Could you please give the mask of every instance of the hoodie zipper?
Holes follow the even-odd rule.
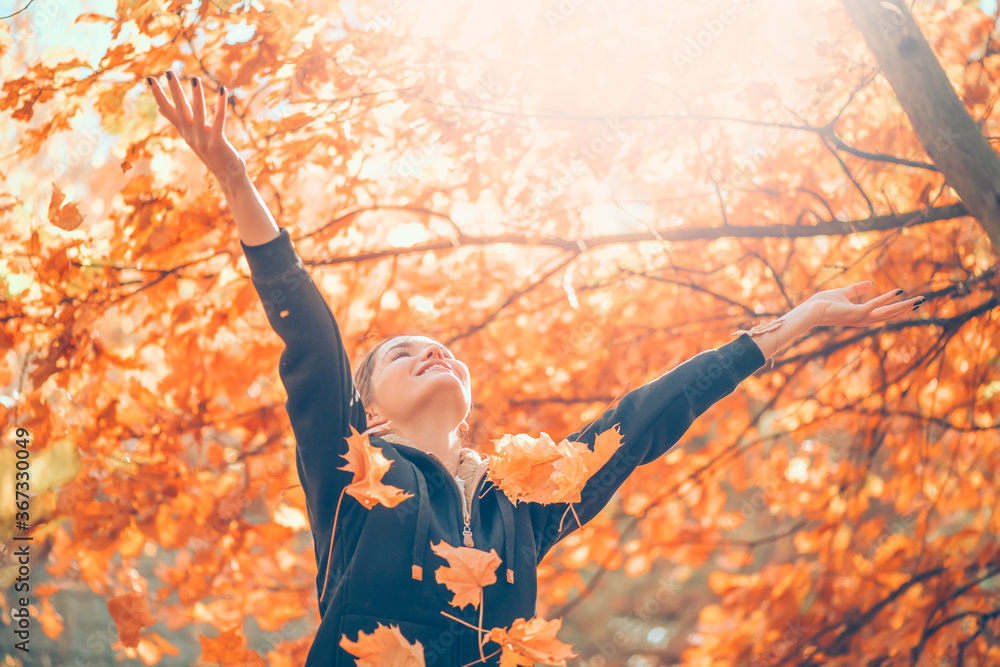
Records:
[[[471,529],[471,510],[464,493],[460,491],[456,482],[454,490],[460,494],[460,499],[462,503],[463,513],[462,517],[464,525],[462,532],[463,536],[463,545],[467,547],[474,547],[474,542]],[[426,453],[446,474],[449,474],[442,462],[432,454]],[[473,500],[478,496],[478,489],[485,474],[478,478],[476,485],[476,495]],[[455,476],[449,475],[454,482]]]
[[[464,480],[462,483],[463,488],[461,493],[463,506],[464,516],[463,545],[467,547],[474,547],[474,542],[472,536],[470,524],[471,520],[471,515],[469,511],[467,499],[464,490]]]

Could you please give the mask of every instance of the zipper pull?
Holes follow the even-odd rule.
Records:
[[[463,534],[463,542],[464,546],[469,547],[473,547],[474,545],[472,534],[470,526],[470,516],[466,516],[464,520],[465,524]]]

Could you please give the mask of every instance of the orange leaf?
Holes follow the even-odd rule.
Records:
[[[502,646],[501,667],[512,667],[516,665],[531,666],[538,662],[557,667],[566,667],[565,659],[576,656],[572,651],[572,646],[557,640],[556,635],[561,626],[561,619],[545,620],[534,616],[531,620],[515,619],[509,630],[502,628],[494,628],[489,631],[488,638]]]
[[[115,623],[121,640],[124,646],[134,648],[138,645],[140,638],[139,633],[142,628],[154,625],[157,621],[152,616],[145,598],[139,593],[129,593],[108,599],[107,603],[110,614]]]
[[[488,470],[489,478],[514,502],[521,500],[544,502],[554,502],[550,498],[558,494],[558,487],[553,479],[554,463],[563,459],[569,452],[565,449],[561,452],[555,442],[543,431],[537,439],[526,434],[504,435],[500,440],[493,440],[496,454],[490,454],[490,462]]]
[[[202,662],[217,663],[224,667],[236,667],[245,665],[262,666],[267,663],[254,651],[246,649],[246,639],[239,634],[239,625],[223,632],[214,638],[199,636],[202,649]]]
[[[493,441],[496,453],[490,455],[489,477],[513,502],[528,501],[541,503],[580,502],[582,490],[586,483],[610,458],[621,444],[621,436],[617,429],[609,429],[596,437],[593,452],[584,442],[572,442],[565,439],[556,444],[544,431],[537,439],[525,434],[507,435]]]
[[[126,160],[121,163],[120,167],[121,167],[123,173],[127,172],[128,170],[132,168],[132,164],[128,161]]]
[[[370,635],[360,630],[357,641],[350,641],[345,634],[341,636],[340,647],[358,659],[356,663],[358,667],[425,667],[423,647],[419,641],[410,644],[395,625],[384,626],[379,622],[376,628]]]
[[[76,203],[61,205],[66,195],[52,182],[53,193],[48,210],[48,220],[65,231],[71,231],[79,227],[83,220],[83,217]]]
[[[413,496],[396,487],[382,484],[381,480],[391,465],[391,461],[385,458],[380,449],[370,444],[369,437],[370,429],[360,434],[351,426],[352,436],[347,438],[348,450],[344,456],[348,463],[339,469],[354,473],[354,478],[344,491],[370,510],[377,503],[390,508]]]
[[[449,604],[460,608],[470,604],[478,608],[483,587],[497,582],[495,572],[501,561],[496,551],[492,549],[488,552],[468,547],[455,547],[443,542],[436,545],[431,545],[434,552],[448,562],[448,566],[441,566],[435,572],[436,581],[443,584],[456,595]]]

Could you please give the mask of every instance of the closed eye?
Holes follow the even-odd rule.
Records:
[[[394,355],[393,360],[394,361],[403,356],[410,356],[408,351],[404,349],[403,349]]]

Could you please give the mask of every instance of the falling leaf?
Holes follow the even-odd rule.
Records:
[[[344,22],[320,3],[246,3],[252,29],[238,37],[220,17],[235,1],[201,2],[182,40],[160,0],[137,0],[104,17],[82,3],[36,3],[0,29],[0,49],[10,74],[0,81],[0,112],[12,129],[0,168],[3,255],[0,272],[0,413],[31,435],[28,531],[55,590],[32,589],[34,629],[67,643],[76,623],[57,602],[68,581],[111,598],[127,580],[141,582],[157,626],[136,625],[100,657],[101,664],[181,664],[153,634],[180,641],[198,624],[247,629],[245,644],[277,667],[304,664],[312,633],[280,636],[313,613],[318,579],[323,607],[337,598],[361,503],[341,492],[354,477],[337,455],[308,491],[323,497],[321,512],[299,486],[295,439],[318,456],[349,448],[330,441],[323,379],[290,391],[287,416],[278,372],[344,351],[356,370],[359,347],[374,333],[433,332],[450,342],[472,377],[471,444],[485,454],[504,433],[531,433],[531,455],[519,460],[516,441],[494,456],[491,473],[513,500],[562,501],[536,537],[553,546],[537,570],[539,610],[575,603],[596,619],[582,663],[619,638],[606,620],[625,617],[644,636],[669,608],[690,664],[793,663],[841,653],[843,664],[891,663],[895,646],[918,646],[924,629],[971,610],[927,638],[921,661],[967,638],[966,664],[999,664],[995,618],[976,637],[977,615],[996,608],[1000,500],[994,489],[1000,407],[997,245],[942,167],[968,150],[959,125],[937,124],[922,141],[842,3],[790,10],[786,3],[617,3],[616,22],[630,39],[599,40],[601,16],[579,3],[572,17],[555,6],[516,15],[524,28],[506,49],[535,52],[529,69],[518,57],[491,62],[439,56],[505,36],[504,20],[468,25],[457,13],[435,40],[415,39],[409,12],[377,11],[335,44],[321,38],[324,21]],[[866,328],[819,327],[795,343],[778,327],[786,368],[762,368],[709,408],[717,387],[760,360],[745,339],[696,373],[667,374],[636,407],[663,407],[652,421],[629,416],[638,444],[677,437],[676,444],[644,466],[620,468],[610,507],[570,534],[575,499],[598,489],[600,461],[629,463],[606,433],[586,432],[594,452],[554,437],[574,432],[629,380],[639,384],[799,305],[811,295],[870,278],[862,304],[901,287],[900,302],[927,292],[925,306]],[[194,74],[207,94],[206,123],[227,103],[226,136],[243,157],[273,216],[287,225],[298,254],[341,326],[343,351],[330,336],[326,309],[293,332],[295,341],[323,344],[284,353],[271,325],[307,287],[297,261],[252,284],[230,205],[222,195],[245,170],[210,175],[158,106],[146,74],[169,95],[168,66],[189,95]],[[914,15],[953,87],[959,118],[999,150],[1000,70],[993,18],[976,2],[922,3]],[[106,27],[113,38],[75,55],[68,42],[35,49],[51,28],[36,10],[59,4],[59,23]],[[14,446],[0,447],[0,498],[11,497],[18,472]],[[0,589],[17,584],[16,543],[0,543]],[[190,42],[228,45],[202,69],[188,51]],[[0,502],[0,534],[16,532],[15,504]],[[380,481],[415,494],[405,474],[391,466]],[[649,74],[641,90],[619,71],[623,61]],[[452,612],[455,593],[434,582],[444,597],[430,615]],[[496,491],[482,490],[477,505],[489,521]],[[673,590],[659,579],[664,569],[684,572]],[[358,446],[356,471],[380,461]],[[761,577],[753,588],[714,572]],[[68,433],[80,453],[59,446]],[[350,103],[323,111],[322,100]],[[232,632],[235,656],[246,649]]]
[[[78,209],[78,205],[74,203],[70,203],[62,205],[65,195],[58,187],[55,183],[52,183],[53,192],[50,202],[48,212],[48,220],[65,231],[71,231],[80,226],[84,218]]]
[[[471,603],[474,608],[478,608],[483,588],[496,582],[495,571],[502,561],[493,548],[488,552],[468,547],[454,547],[444,542],[430,545],[436,554],[448,561],[448,566],[441,566],[435,572],[436,581],[444,585],[455,594],[450,605],[461,608]]]
[[[541,503],[580,502],[582,490],[586,483],[611,457],[621,444],[621,436],[616,427],[605,431],[596,437],[593,452],[586,443],[563,440],[556,444],[544,431],[537,439],[525,434],[507,435],[493,441],[495,452],[490,455],[489,477],[513,502],[528,501]]]
[[[126,647],[134,648],[138,645],[140,638],[139,634],[142,628],[151,626],[156,623],[156,619],[152,617],[147,602],[141,593],[134,592],[107,599],[107,605],[112,619],[115,623],[121,640]]]
[[[521,618],[514,621],[509,629],[503,628],[494,628],[489,631],[487,638],[502,646],[501,667],[511,667],[518,665],[529,667],[537,663],[541,663],[555,667],[566,667],[565,660],[576,655],[572,650],[572,646],[560,641],[555,637],[561,626],[561,619],[546,620],[535,617],[528,620]]]
[[[378,622],[376,629],[369,634],[359,630],[357,641],[352,641],[345,635],[341,635],[340,647],[358,659],[356,663],[357,667],[425,667],[424,651],[420,642],[409,643],[396,625],[384,626]]]
[[[201,662],[217,663],[223,667],[263,666],[267,663],[255,652],[246,648],[246,639],[239,632],[239,626],[236,626],[212,638],[199,635],[202,651]]]
[[[378,503],[390,508],[413,496],[396,487],[382,484],[381,479],[391,466],[391,461],[385,458],[380,449],[370,444],[369,437],[372,428],[360,435],[351,425],[352,435],[347,438],[348,450],[344,455],[348,463],[338,469],[354,473],[354,478],[346,488],[346,493],[356,499],[369,510]]]

